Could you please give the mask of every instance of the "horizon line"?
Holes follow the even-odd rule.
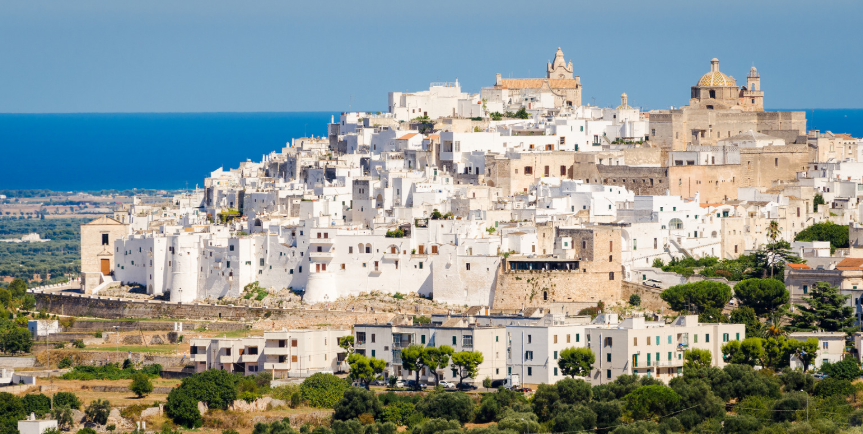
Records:
[[[360,110],[354,111],[330,110],[321,110],[295,111],[292,110],[288,111],[139,111],[128,111],[106,112],[93,111],[71,112],[0,112],[0,115],[75,115],[98,114],[104,115],[115,114],[241,114],[257,114],[278,113],[282,114],[287,113],[353,113],[357,112],[372,113],[388,113],[381,111],[376,111]],[[817,110],[863,110],[863,107],[836,108],[832,107],[815,107],[801,108],[798,107],[794,108],[771,108],[763,110],[765,111],[791,111],[796,110],[800,111]],[[644,111],[657,110],[667,110],[667,108],[657,108]],[[685,106],[673,106],[679,108]],[[601,107],[604,108],[612,108],[610,107]]]

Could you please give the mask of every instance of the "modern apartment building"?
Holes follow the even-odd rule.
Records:
[[[208,369],[219,369],[251,375],[266,371],[272,372],[274,378],[303,377],[319,372],[334,372],[344,367],[339,365],[344,358],[344,350],[338,346],[338,338],[351,334],[349,330],[310,329],[306,330],[265,331],[263,336],[236,338],[194,338],[190,340],[191,361],[195,364],[196,372],[201,372]]]
[[[732,340],[745,340],[745,326],[741,324],[727,324],[699,323],[697,315],[687,315],[678,317],[671,325],[660,321],[647,321],[643,316],[627,318],[619,322],[616,314],[598,316],[596,322],[603,326],[587,328],[587,344],[593,351],[597,359],[589,381],[595,385],[614,381],[619,375],[630,374],[653,376],[667,382],[672,378],[681,375],[684,361],[683,354],[687,349],[701,349],[710,350],[712,357],[712,366],[721,367],[725,365],[721,350],[722,345]]]
[[[355,351],[360,354],[385,360],[387,364],[383,375],[385,379],[391,376],[406,379],[414,379],[415,373],[402,369],[401,350],[413,344],[417,344],[430,347],[445,345],[451,346],[456,352],[469,351],[480,351],[484,356],[484,362],[480,365],[478,375],[473,379],[465,379],[466,383],[480,384],[487,377],[494,379],[504,378],[506,371],[506,356],[505,325],[479,325],[471,322],[469,317],[450,318],[439,325],[427,324],[413,324],[410,318],[396,317],[390,324],[361,324],[355,326]],[[449,368],[438,370],[440,380],[459,381],[458,372],[450,364]],[[425,367],[420,373],[420,381],[434,382],[434,377]]]

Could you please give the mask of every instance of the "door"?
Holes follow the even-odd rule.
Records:
[[[103,275],[107,275],[111,273],[110,264],[110,259],[101,259],[101,272]]]

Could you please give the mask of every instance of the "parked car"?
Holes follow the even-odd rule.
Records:
[[[371,382],[372,387],[373,386],[385,386],[388,384],[383,380],[375,380]]]
[[[531,393],[533,392],[531,388],[523,387],[525,388],[519,388],[513,389],[514,391],[524,393]]]
[[[407,387],[413,389],[423,389],[428,388],[428,385],[424,383],[420,382],[419,383],[415,380],[409,380],[405,383]]]
[[[407,385],[406,384],[403,380],[397,380],[395,383],[395,387],[398,388],[403,388]]]
[[[460,383],[456,386],[458,390],[476,390],[477,386],[467,383]]]
[[[444,388],[449,389],[455,388],[457,386],[453,383],[445,380],[443,380],[439,382],[439,385]]]
[[[814,379],[818,380],[822,380],[823,379],[828,378],[828,375],[824,373],[819,372],[813,375]]]

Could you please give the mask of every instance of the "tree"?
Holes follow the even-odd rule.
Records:
[[[435,379],[435,385],[437,386],[439,382],[439,375],[438,370],[446,367],[449,365],[450,359],[454,352],[452,347],[446,345],[442,345],[438,347],[430,347],[424,350],[422,358],[425,366],[428,367]]]
[[[790,250],[791,246],[789,242],[782,240],[766,244],[763,248],[755,252],[752,259],[754,264],[754,269],[761,273],[762,277],[768,277],[768,270],[770,278],[783,279],[784,265],[787,263],[804,263],[805,261]]]
[[[592,350],[585,348],[580,348],[570,347],[561,351],[559,355],[558,365],[563,375],[569,376],[573,378],[576,376],[584,377],[589,376],[595,362],[595,356]]]
[[[856,358],[852,357],[848,357],[836,363],[826,362],[821,365],[820,372],[827,374],[830,378],[853,381],[859,378],[863,372],[861,372],[860,365]]]
[[[474,409],[475,405],[472,399],[466,394],[462,392],[445,393],[432,393],[428,395],[416,405],[416,409],[426,417],[431,418],[442,418],[450,420],[456,420],[462,423],[470,422],[474,416]]]
[[[415,373],[415,379],[416,383],[415,388],[419,388],[419,373],[425,365],[422,357],[426,347],[417,344],[413,344],[401,350],[402,366],[403,370],[411,371]]]
[[[54,406],[68,406],[72,409],[80,409],[81,405],[81,402],[77,396],[72,392],[57,392],[53,398]]]
[[[190,429],[202,426],[202,416],[198,408],[198,402],[189,389],[181,387],[178,387],[171,390],[167,398],[166,413],[175,423]]]
[[[807,371],[809,367],[814,361],[818,354],[818,350],[819,344],[817,338],[808,338],[806,341],[794,340],[793,339],[788,341],[789,352],[797,357],[797,358],[803,365],[803,370]]]
[[[32,340],[29,331],[24,328],[16,327],[3,334],[0,338],[0,344],[4,353],[9,353],[13,354],[20,353],[26,353],[30,352],[32,345]]]
[[[478,374],[478,369],[484,360],[483,353],[476,351],[464,351],[453,354],[452,359],[452,364],[458,371],[460,385],[465,378],[475,378]]]
[[[793,331],[808,331],[821,330],[827,332],[844,332],[851,328],[854,322],[854,308],[845,304],[850,295],[842,295],[837,288],[831,286],[825,282],[816,282],[813,286],[808,297],[803,297],[807,304],[795,304],[798,312],[791,315],[791,322],[787,329]]]
[[[641,297],[637,294],[631,294],[629,298],[629,304],[633,306],[640,306],[641,301]]]
[[[21,307],[24,310],[31,311],[35,308],[36,304],[36,302],[35,297],[31,294],[27,294],[22,298],[22,302]]]
[[[8,286],[8,290],[12,296],[12,297],[17,298],[22,298],[26,294],[27,286],[26,282],[19,278],[15,278]]]
[[[689,312],[694,309],[698,311],[703,311],[710,308],[723,309],[731,298],[731,288],[724,283],[706,280],[673,286],[663,291],[660,296],[665,301],[668,303],[672,310],[680,312]]]
[[[332,408],[342,397],[349,386],[348,382],[332,374],[324,373],[316,373],[304,380],[300,387],[300,398],[310,406],[320,408]]]
[[[683,355],[685,360],[684,368],[702,368],[711,366],[712,360],[712,355],[710,351],[705,349],[698,349],[694,348],[685,350]]]
[[[734,324],[745,324],[745,335],[751,337],[757,337],[763,335],[763,327],[761,322],[752,308],[748,306],[740,306],[732,311],[729,317],[729,321]]]
[[[592,388],[589,383],[585,382],[584,380],[571,378],[564,378],[555,384],[561,402],[568,404],[577,404],[586,403],[590,401],[592,397]]]
[[[763,339],[754,337],[748,338],[743,341],[731,341],[722,346],[722,351],[726,362],[734,364],[743,364],[753,366],[757,364],[761,364],[764,357]]]
[[[530,116],[525,107],[522,107],[516,112],[514,117],[520,119],[528,119]]]
[[[345,349],[348,354],[352,354],[354,350],[354,335],[347,335],[338,339],[338,343],[339,347]]]
[[[141,372],[136,372],[132,377],[132,381],[129,387],[130,390],[134,393],[140,398],[153,392],[153,385],[149,378],[145,373]]]
[[[790,370],[784,370],[778,379],[783,383],[785,392],[800,390],[811,393],[814,388],[815,382],[814,377],[798,369]]]
[[[639,388],[623,397],[627,411],[633,419],[646,419],[664,415],[672,412],[677,406],[680,400],[680,396],[670,388],[662,385],[652,385]]]
[[[368,388],[371,382],[379,377],[386,367],[386,362],[383,360],[375,358],[368,358],[362,354],[354,353],[349,356],[348,361],[351,368],[349,376],[352,379],[364,383],[365,387]]]
[[[374,416],[378,415],[381,411],[382,407],[375,393],[369,390],[355,387],[351,387],[346,390],[340,400],[335,404],[333,417],[337,420],[347,420],[359,417],[362,414],[370,414]]]
[[[763,279],[754,278],[741,281],[736,284],[734,288],[734,297],[740,302],[742,307],[748,307],[754,310],[757,315],[762,317],[771,316],[774,312],[784,310],[787,306],[788,302],[790,298],[790,294],[783,283],[774,279]]]
[[[764,351],[763,361],[762,365],[767,368],[777,370],[788,366],[790,362],[791,348],[786,337],[782,335],[766,338],[763,343]]]
[[[27,413],[35,413],[36,416],[40,418],[51,410],[51,401],[46,395],[39,393],[41,394],[27,394],[22,398],[22,402],[24,405]]]
[[[60,430],[67,431],[71,428],[74,423],[72,409],[67,405],[57,405],[56,402],[54,408],[51,412],[52,417],[57,420],[58,426]]]
[[[492,382],[492,381],[491,377],[488,377],[488,376],[484,378],[482,383],[484,388],[487,390],[491,388]]]
[[[111,410],[110,403],[106,400],[95,399],[85,410],[85,415],[88,421],[99,425],[103,425],[106,423]]]
[[[816,193],[813,199],[813,212],[817,212],[818,210],[818,205],[824,205],[825,203],[823,196],[819,193]],[[800,240],[795,239],[795,240],[800,241]]]
[[[845,248],[849,247],[849,226],[845,225],[839,225],[828,221],[826,222],[813,224],[800,232],[795,236],[795,241],[829,241],[831,248],[831,254],[833,254],[837,248]]]

